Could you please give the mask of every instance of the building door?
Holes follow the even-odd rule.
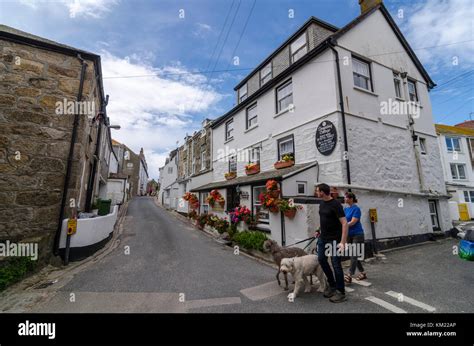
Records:
[[[429,200],[429,208],[431,221],[433,229],[434,230],[440,230],[438,213],[436,200]]]
[[[239,195],[236,190],[236,186],[231,186],[226,189],[227,199],[227,211],[231,211],[240,205],[240,199]]]

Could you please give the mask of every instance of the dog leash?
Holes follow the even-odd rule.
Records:
[[[317,239],[314,236],[312,237],[310,237],[306,239],[300,241],[293,244],[283,246],[283,248],[285,248],[293,246],[306,241],[311,240],[311,242],[309,242],[307,246],[315,239]]]

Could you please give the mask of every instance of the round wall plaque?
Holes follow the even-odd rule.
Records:
[[[337,141],[337,134],[335,126],[332,122],[326,120],[321,123],[318,127],[316,131],[316,146],[318,150],[321,154],[326,156],[330,155],[333,151],[336,145]]]

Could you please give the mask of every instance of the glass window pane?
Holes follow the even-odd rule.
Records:
[[[458,179],[457,173],[456,166],[455,164],[451,164],[450,166],[451,170],[451,174],[453,179]]]
[[[465,172],[465,166],[463,165],[457,165],[459,174],[459,179],[466,179]]]
[[[460,152],[460,142],[459,138],[454,138],[452,139],[454,150]]]
[[[453,149],[452,141],[451,138],[446,137],[445,140],[446,140],[446,144],[448,151],[452,151]]]
[[[368,64],[355,58],[352,59],[353,63],[353,72],[357,73],[358,74],[364,76],[368,78],[370,77],[369,66]]]
[[[470,197],[470,202],[473,202],[474,204],[474,191],[469,191]]]
[[[306,35],[305,33],[301,35],[291,44],[291,50],[292,54],[294,53],[300,48],[306,44]]]
[[[464,196],[465,202],[470,202],[470,197],[468,191],[464,191]]]

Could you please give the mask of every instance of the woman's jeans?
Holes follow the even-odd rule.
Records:
[[[329,264],[327,256],[325,252],[326,250],[326,244],[330,244],[332,247],[336,246],[336,242],[330,241],[325,241],[319,238],[317,243],[318,249],[318,260],[327,278],[329,286],[336,289],[342,293],[345,293],[344,279],[344,275],[341,263],[341,256],[331,256],[331,260],[334,270],[334,274]]]
[[[360,272],[364,272],[364,269],[360,260],[359,260],[357,255],[355,256],[351,256],[351,262],[350,269],[349,271],[351,276],[355,274],[356,266],[359,271]],[[348,236],[348,243],[357,243],[364,244],[364,236],[365,235],[361,234],[360,235]]]

